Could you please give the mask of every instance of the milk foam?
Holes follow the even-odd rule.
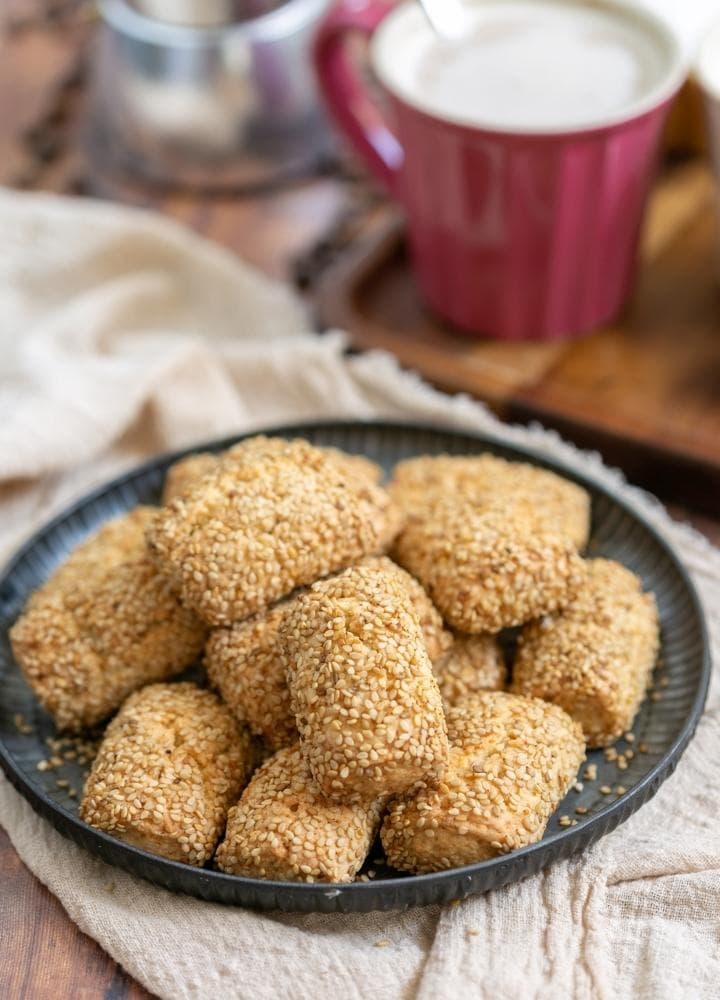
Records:
[[[589,127],[614,117],[651,95],[672,68],[672,49],[664,34],[634,16],[608,7],[557,0],[469,0],[468,8],[468,36],[459,44],[438,39],[419,12],[402,10],[376,48],[376,60],[386,84],[434,115],[481,126],[530,131]],[[396,31],[400,21],[405,21],[402,32]]]

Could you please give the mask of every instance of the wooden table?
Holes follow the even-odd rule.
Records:
[[[91,9],[79,0],[5,0],[0,11],[0,183],[20,188],[106,195],[158,209],[212,237],[273,276],[290,278],[297,257],[308,252],[340,219],[357,196],[357,185],[343,176],[327,176],[248,198],[235,195],[197,197],[186,193],[152,190],[95,172],[81,152],[78,129],[84,98],[83,54],[93,27]],[[0,996],[20,1000],[118,1000],[125,997],[135,999],[149,995],[68,920],[59,903],[27,870],[0,829]],[[686,507],[674,507],[674,514],[690,519],[713,540],[720,543],[720,521],[702,517]],[[674,471],[668,467],[666,475],[667,495]]]

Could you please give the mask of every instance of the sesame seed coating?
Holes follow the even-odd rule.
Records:
[[[279,749],[297,742],[298,734],[285,675],[285,666],[278,643],[279,626],[290,602],[284,602],[265,612],[261,612],[249,619],[225,629],[211,631],[206,648],[205,664],[210,682],[238,719],[245,721],[253,733],[262,736],[272,749]]]
[[[449,767],[440,780],[424,782],[391,802],[380,833],[389,864],[400,870],[421,873],[463,866],[505,853],[540,840],[549,818],[571,786],[586,753],[580,726],[555,705],[500,692],[487,692],[472,696],[446,713],[451,750]]]
[[[73,551],[65,562],[32,597],[10,633],[14,654],[33,690],[61,729],[75,731],[95,725],[116,709],[131,692],[143,685],[173,676],[190,665],[201,652],[205,638],[205,628],[192,612],[184,608],[146,549],[144,531],[155,516],[156,508],[139,507],[103,526],[96,534]]]
[[[481,505],[511,504],[526,519],[534,519],[539,527],[566,535],[579,550],[587,544],[590,527],[590,498],[588,493],[578,485],[550,471],[524,463],[507,461],[490,453],[473,456],[422,456],[406,460],[397,464],[388,490],[400,506],[411,516],[425,517],[439,498],[454,496]]]
[[[273,604],[296,588],[354,563],[366,555],[385,550],[401,527],[400,515],[385,491],[345,463],[304,441],[271,439],[263,444],[257,442],[243,454],[205,476],[188,497],[177,499],[159,512],[146,537],[162,569],[175,581],[184,602],[210,624],[218,627],[240,621]]]
[[[190,495],[203,477],[217,469],[221,461],[219,455],[205,452],[190,455],[172,464],[167,470],[164,483],[161,503],[166,504],[177,498],[185,499]]]
[[[447,623],[457,630],[467,633],[496,633],[504,628],[521,624],[566,605],[584,576],[583,563],[569,539],[539,529],[535,520],[523,517],[516,511],[493,507],[478,509],[461,500],[447,499],[437,502],[430,516],[409,522],[396,541],[394,555],[398,562],[419,579]]]
[[[586,580],[567,607],[560,613],[527,625],[521,634],[514,668],[512,689],[518,693],[540,697],[560,705],[582,725],[589,745],[593,747],[608,746],[630,728],[648,686],[659,646],[659,622],[653,594],[643,594],[641,581],[628,569],[610,560],[588,560]]]
[[[441,772],[446,763],[448,750],[442,704],[418,620],[404,586],[396,577],[372,565],[361,565],[314,585],[297,600],[282,622],[281,635],[292,701],[304,753],[315,780],[325,795],[347,801],[401,791],[424,777]]]
[[[280,437],[269,437],[261,435],[242,440],[220,455],[223,462],[235,463],[275,455],[281,456],[287,452],[288,445],[292,447],[311,448],[316,455],[321,455],[349,474],[369,480],[374,483],[379,483],[382,477],[381,467],[363,455],[351,454],[331,446],[311,445],[303,439],[294,439],[289,441]]]
[[[252,454],[261,451],[264,455],[274,448],[280,454],[286,443],[283,438],[268,438],[261,435],[251,438],[245,439],[224,452],[216,453],[202,452],[192,454],[172,464],[167,471],[163,490],[162,501],[165,505],[177,498],[186,499],[194,490],[205,476],[218,470],[223,464],[237,460],[245,460]],[[382,470],[377,464],[361,455],[352,455],[331,447],[318,447],[327,457],[335,460],[357,475],[365,476],[375,483],[379,483],[382,477]]]
[[[336,461],[340,466],[357,476],[365,478],[376,484],[380,483],[383,477],[383,470],[379,465],[363,455],[351,454],[330,446],[316,446],[329,458]]]
[[[235,802],[250,773],[254,755],[249,731],[239,725],[217,696],[190,683],[152,685],[130,696],[108,727],[86,783],[80,810],[81,818],[94,827],[154,854],[196,865],[203,865],[212,855],[224,826],[229,806]]]
[[[496,636],[490,635],[463,635],[457,634],[449,651],[433,663],[433,668],[446,709],[456,705],[469,696],[485,690],[504,690],[507,682],[507,671],[502,650]]]
[[[378,827],[383,800],[352,804],[333,802],[324,797],[313,780],[298,744],[278,752],[256,772],[237,805],[230,810],[225,838],[216,855],[217,866],[227,873],[269,879],[310,882],[351,882],[367,857]]]
[[[279,631],[283,616],[297,598],[293,597],[227,629],[215,629],[210,634],[205,653],[205,664],[210,682],[239,720],[247,723],[252,732],[263,737],[270,747],[276,750],[296,742],[299,736],[285,675],[285,664],[279,644]],[[368,557],[361,564],[376,567],[377,571],[391,574],[407,588],[413,608],[418,616],[431,660],[446,653],[454,638],[443,626],[442,619],[418,581],[386,557]]]
[[[443,619],[420,582],[404,569],[387,557],[382,556],[363,559],[363,565],[375,566],[377,571],[393,575],[407,592],[421,628],[425,641],[429,659],[433,663],[445,654],[452,647],[454,639],[452,633],[444,627]]]

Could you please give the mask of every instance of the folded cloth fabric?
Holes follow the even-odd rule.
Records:
[[[476,430],[554,456],[617,490],[676,546],[704,598],[716,661],[720,653],[720,553],[690,528],[673,522],[656,500],[623,483],[620,475],[541,428],[503,427],[484,407],[463,397],[450,398],[432,390],[380,352],[346,358],[342,334],[313,335],[292,295],[219,249],[159,217],[92,202],[0,193],[0,537],[3,555],[69,498],[143,457],[217,435],[312,417],[401,417]],[[401,913],[342,916],[261,914],[176,896],[108,866],[62,838],[1,778],[0,820],[25,863],[58,897],[72,919],[148,989],[162,997],[316,1000],[326,997],[519,1000],[554,997],[671,1000],[716,996],[720,970],[720,838],[716,827],[720,796],[720,685],[715,677],[704,718],[680,765],[650,804],[587,853],[524,882],[461,903]]]

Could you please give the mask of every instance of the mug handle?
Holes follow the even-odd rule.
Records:
[[[404,158],[402,147],[375,101],[371,97],[348,53],[346,43],[348,34],[355,32],[370,38],[379,24],[396,4],[383,0],[341,0],[331,10],[321,25],[314,44],[314,63],[324,97],[334,121],[365,161],[372,172],[393,195],[396,191],[398,175]]]

